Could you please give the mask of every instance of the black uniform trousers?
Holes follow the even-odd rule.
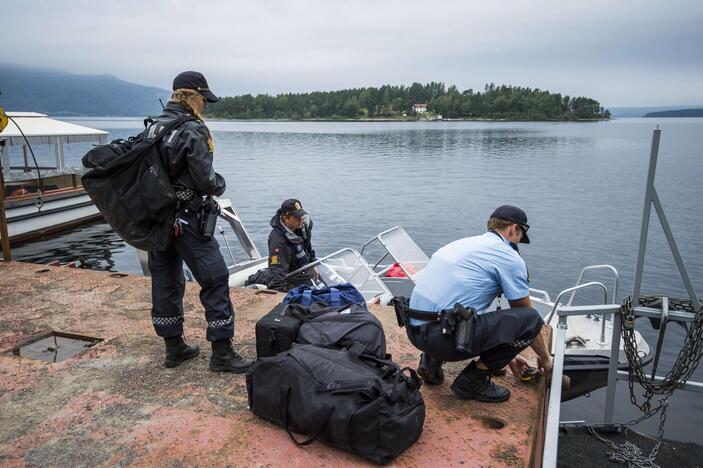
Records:
[[[543,320],[537,311],[531,308],[510,308],[478,315],[474,323],[474,333],[471,353],[456,350],[454,334],[443,334],[441,322],[429,321],[419,325],[407,325],[407,334],[413,345],[434,359],[441,362],[466,360],[478,356],[485,365],[491,370],[503,369],[513,358],[534,341],[540,331],[543,324]]]
[[[173,239],[169,248],[162,252],[149,252],[149,267],[152,279],[152,320],[157,335],[165,338],[183,335],[183,299],[185,288],[185,281],[183,269],[184,260],[201,288],[200,299],[205,309],[207,324],[207,340],[214,341],[233,338],[234,332],[234,309],[229,296],[229,273],[218,244],[214,238],[207,239],[197,233],[198,220],[192,210],[182,212],[181,218],[189,224],[184,226],[181,235]]]

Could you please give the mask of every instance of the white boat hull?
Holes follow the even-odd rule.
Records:
[[[83,193],[73,196],[45,201],[40,208],[33,204],[6,208],[6,214],[9,237],[14,242],[27,240],[85,222],[100,218],[100,213],[87,194]]]

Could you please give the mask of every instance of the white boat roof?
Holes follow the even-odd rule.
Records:
[[[32,112],[7,112],[8,116],[13,118],[20,127],[30,144],[48,144],[91,143],[106,144],[108,132],[50,118],[44,114]],[[0,134],[0,138],[6,139],[8,144],[21,146],[26,144],[20,131],[11,119],[6,128]]]

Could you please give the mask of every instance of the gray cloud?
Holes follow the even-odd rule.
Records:
[[[573,95],[589,95],[608,105],[703,104],[703,27],[703,2],[676,0],[664,2],[640,1],[445,1],[431,2],[387,0],[334,1],[330,0],[272,1],[123,1],[119,2],[71,1],[0,1],[5,41],[0,60],[32,65],[59,68],[78,73],[108,73],[139,83],[168,87],[172,76],[186,68],[205,71],[214,89],[223,94],[297,91],[433,81],[443,81],[463,88],[481,89],[486,82],[532,86]]]

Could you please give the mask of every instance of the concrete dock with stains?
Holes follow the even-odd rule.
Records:
[[[150,279],[145,277],[0,261],[0,466],[25,466],[164,465],[171,466],[341,466],[368,465],[363,459],[317,442],[301,449],[292,444],[284,430],[254,416],[248,409],[244,375],[221,374],[208,371],[209,347],[204,337],[206,324],[196,285],[188,283],[184,300],[186,338],[201,345],[201,355],[173,369],[162,368],[164,342],[153,331],[150,315]],[[510,401],[495,405],[454,399],[448,385],[462,368],[462,363],[446,364],[447,382],[437,387],[425,385],[421,389],[428,412],[420,440],[392,463],[398,466],[530,466],[541,450],[544,411],[545,382],[524,384],[510,374],[497,379],[512,390]],[[13,347],[49,330],[103,339],[82,353],[57,364],[11,354]],[[255,356],[254,326],[257,320],[283,299],[281,294],[269,295],[243,289],[230,291],[236,310],[235,345],[244,355]],[[373,306],[372,311],[381,319],[388,339],[388,349],[397,363],[416,367],[419,354],[396,323],[391,307]],[[536,359],[529,349],[523,353],[532,363]]]

